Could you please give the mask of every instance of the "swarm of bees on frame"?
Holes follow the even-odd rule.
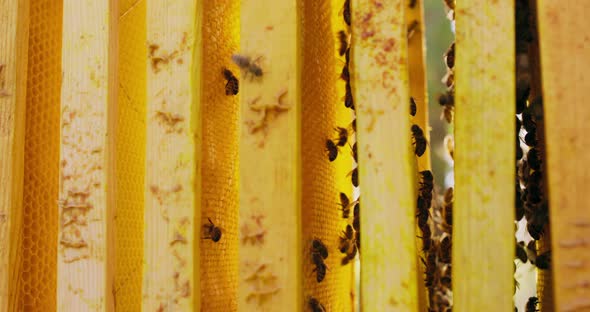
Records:
[[[543,164],[545,156],[545,142],[543,132],[543,107],[541,95],[540,77],[532,76],[540,70],[531,70],[531,66],[539,66],[538,60],[536,64],[531,61],[539,59],[536,32],[536,17],[527,0],[516,0],[515,5],[516,89],[515,93],[516,101],[516,161],[517,179],[515,183],[515,221],[522,225],[526,224],[526,230],[533,240],[527,243],[521,241],[516,243],[516,258],[523,263],[529,262],[543,272],[551,269],[551,252],[546,242],[539,246],[536,241],[543,240],[543,236],[548,234],[549,214],[549,205],[546,193],[546,176],[543,170]],[[538,311],[537,306],[543,298],[530,297],[525,307],[525,311]]]
[[[433,196],[434,181],[432,171],[419,171],[419,188],[417,203],[417,221],[421,234],[423,255],[421,259],[425,267],[425,285],[428,291],[428,298],[429,312],[451,311],[453,306],[452,297],[452,229],[453,219],[452,215],[454,191],[452,187],[448,188],[441,198]],[[453,123],[454,111],[454,80],[455,46],[453,42],[444,54],[443,59],[446,65],[447,71],[442,81],[447,90],[439,96],[438,101],[442,108],[441,118],[449,123]],[[416,155],[421,156],[427,145],[422,129],[413,124],[411,128]],[[448,12],[447,16],[452,22],[454,19],[454,0],[444,0]],[[449,136],[445,140],[445,146],[451,159],[453,158],[454,148],[453,137]]]
[[[346,220],[347,224],[340,235],[338,249],[343,256],[341,259],[341,265],[346,265],[353,261],[360,250],[360,207],[359,198],[351,200],[345,192],[340,192],[339,196],[340,202],[340,210],[342,218]],[[345,84],[344,106],[356,113],[355,108],[351,85],[349,68],[350,58],[350,0],[345,0],[342,12],[344,21],[347,27],[347,30],[340,30],[337,34],[339,45],[338,54],[346,59],[340,75]],[[325,143],[328,159],[331,163],[336,159],[341,150],[349,147],[356,165],[357,161],[356,124],[355,116],[352,123],[346,127],[337,127],[334,129],[335,135],[326,139]],[[359,181],[358,164],[348,175],[353,187],[359,187]],[[352,215],[352,226],[349,220]]]

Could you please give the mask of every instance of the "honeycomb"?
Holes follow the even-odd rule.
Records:
[[[351,311],[354,298],[352,279],[352,269],[354,262],[342,267],[340,261],[345,256],[338,251],[339,236],[346,226],[339,210],[339,193],[343,192],[352,197],[353,187],[348,174],[352,169],[351,149],[347,146],[342,147],[336,160],[330,164],[325,151],[325,140],[336,138],[335,126],[348,127],[352,120],[351,111],[343,105],[344,82],[338,78],[345,63],[343,58],[338,57],[336,34],[346,28],[341,13],[344,1],[340,0],[328,1],[311,1],[302,1],[302,40],[303,44],[302,97],[303,106],[302,115],[302,193],[306,195],[302,197],[303,254],[304,301],[311,296],[319,300],[328,311]],[[325,279],[321,283],[317,282],[313,270],[315,266],[311,261],[310,246],[314,238],[320,238],[328,247],[329,255],[325,262],[328,268]]]
[[[30,16],[26,119],[24,168],[25,166],[23,199],[24,219],[22,253],[22,272],[18,292],[19,307],[25,311],[55,311],[56,307],[57,246],[58,214],[57,205],[60,141],[60,100],[62,24],[62,0],[39,0],[30,2]]]
[[[212,222],[223,229],[222,239],[216,243],[209,240],[202,240],[200,252],[201,292],[201,311],[237,311],[238,261],[238,227],[239,201],[238,186],[239,165],[238,158],[239,136],[238,132],[239,108],[239,96],[226,96],[224,89],[225,81],[221,71],[225,66],[237,75],[240,70],[231,62],[231,55],[239,51],[240,12],[239,1],[227,0],[203,2],[202,46],[203,64],[201,73],[203,78],[201,99],[202,107],[202,121],[202,204],[201,216],[202,222],[208,222],[206,218],[211,218]]]
[[[120,5],[119,30],[119,87],[117,111],[118,121],[116,147],[116,206],[115,227],[116,231],[115,246],[116,258],[115,262],[114,293],[117,311],[140,311],[141,301],[143,252],[144,195],[144,182],[146,135],[146,70],[147,56],[146,41],[146,0],[125,0]]]

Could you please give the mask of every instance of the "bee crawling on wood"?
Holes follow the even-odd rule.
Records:
[[[239,90],[239,82],[238,80],[230,70],[226,68],[222,68],[222,73],[223,75],[227,81],[225,87],[225,94],[228,95],[234,95],[238,94]]]
[[[216,226],[215,225],[211,220],[212,219],[208,218],[209,224],[205,224],[204,227],[206,231],[206,236],[203,238],[207,239],[211,239],[213,242],[217,242],[221,239],[222,235],[222,232],[220,228]]]
[[[308,302],[308,304],[312,312],[325,312],[326,310],[324,306],[315,298],[311,297]]]
[[[421,157],[424,153],[426,149],[427,143],[428,143],[424,135],[423,131],[418,125],[414,124],[413,124],[411,128],[411,130],[414,141],[413,143],[415,147],[415,154],[419,157]]]
[[[232,61],[239,67],[240,67],[245,74],[245,77],[248,73],[254,77],[258,78],[263,76],[262,68],[258,65],[258,61],[262,58],[259,57],[253,60],[248,56],[243,55],[239,54],[232,54]]]

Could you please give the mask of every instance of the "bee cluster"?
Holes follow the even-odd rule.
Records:
[[[339,193],[340,201],[340,207],[342,218],[348,221],[351,215],[350,211],[353,210],[352,219],[352,225],[348,222],[339,239],[339,250],[344,256],[341,261],[341,265],[346,265],[352,261],[360,250],[360,223],[359,214],[360,206],[359,197],[352,201],[344,192]],[[325,143],[329,161],[332,162],[337,158],[339,150],[348,144],[350,147],[350,141],[355,141],[350,148],[354,160],[357,164],[356,124],[356,117],[347,128],[339,127],[334,128],[338,136],[334,139],[327,139]],[[345,82],[345,94],[344,103],[345,107],[355,111],[349,72],[350,52],[350,36],[349,31],[342,30],[337,33],[339,41],[339,55],[345,57],[345,63],[341,72],[340,78]],[[350,0],[345,0],[343,11],[343,16],[345,24],[350,28]],[[359,186],[358,169],[357,165],[349,174],[352,184],[355,188]]]
[[[438,99],[438,103],[442,108],[441,119],[443,119],[450,123],[453,121],[454,113],[454,74],[455,52],[455,44],[453,41],[443,56],[444,61],[446,65],[446,73],[442,80],[445,85],[447,89],[445,93],[441,94]]]
[[[543,170],[543,163],[545,155],[545,143],[543,121],[543,106],[539,73],[539,60],[535,10],[530,7],[531,2],[527,0],[516,0],[515,5],[515,37],[516,59],[516,160],[517,174],[515,204],[515,213],[517,222],[524,218],[526,222],[526,230],[533,239],[527,244],[523,241],[517,243],[516,248],[517,259],[524,263],[529,261],[539,270],[551,270],[551,250],[542,247],[548,245],[543,237],[548,234],[549,214],[549,207],[546,192],[546,177]],[[540,302],[540,298],[531,297],[525,306],[525,311],[538,311],[537,306]],[[536,242],[541,240],[546,242],[540,245],[542,250],[538,250]]]
[[[422,259],[425,266],[425,285],[428,290],[429,306],[429,312],[452,311],[452,228],[453,220],[452,213],[454,197],[454,191],[452,187],[447,189],[441,199],[436,198],[433,204],[433,176],[431,171],[421,171],[419,175],[420,179],[419,186],[419,194],[417,204],[417,211],[418,225],[422,233],[422,243],[424,255]],[[444,93],[439,96],[438,101],[442,108],[441,118],[449,123],[453,123],[454,111],[454,79],[455,43],[453,42],[444,54],[443,59],[446,65],[446,73],[442,80],[447,89]],[[444,144],[452,160],[455,145],[452,136],[447,136]],[[454,0],[444,0],[448,12],[447,17],[454,23]],[[422,132],[413,127],[412,132],[414,137]],[[415,155],[420,156],[417,152],[423,152],[416,143]],[[436,209],[430,207],[438,207]]]

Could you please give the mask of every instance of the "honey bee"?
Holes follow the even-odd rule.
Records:
[[[418,21],[416,20],[414,20],[409,26],[408,24],[407,35],[407,39],[410,39],[414,34],[419,25]]]
[[[432,192],[434,184],[433,183],[433,176],[431,171],[429,170],[423,170],[425,171],[420,171],[419,173],[421,177],[420,186],[420,192],[423,194],[429,194]]]
[[[426,267],[425,274],[426,275],[425,282],[425,286],[427,287],[431,287],[434,285],[437,266],[436,265],[436,253],[432,252],[428,253],[426,261],[422,260]]]
[[[312,257],[312,263],[314,263],[316,267],[312,271],[316,273],[316,279],[319,284],[325,278],[327,267],[324,261],[328,256],[328,250],[326,246],[318,239],[314,239],[312,243],[311,253]]]
[[[516,144],[515,149],[516,147],[516,159],[517,161],[523,158],[523,154],[524,156],[523,151],[520,145],[520,142],[518,136],[517,136],[516,140]]]
[[[445,3],[449,9],[454,10],[455,8],[455,0],[444,0]]]
[[[350,81],[348,81],[346,82],[345,91],[346,91],[345,96],[345,107],[350,108],[354,110],[355,107],[354,106],[352,92],[351,88]]]
[[[537,306],[539,302],[539,299],[536,297],[529,297],[529,298],[526,304],[525,309],[526,312],[538,312]]]
[[[345,31],[341,30],[338,33],[338,37],[340,44],[339,51],[339,55],[342,56],[345,54],[348,48],[348,37]]]
[[[360,231],[360,219],[359,214],[355,214],[353,218],[353,227],[356,232]],[[355,212],[358,211],[357,206],[355,206]]]
[[[530,168],[534,170],[540,170],[541,166],[541,161],[540,157],[539,152],[536,148],[531,148],[527,153],[527,161]]]
[[[430,227],[427,225],[421,228],[422,234],[422,236],[420,237],[422,240],[423,245],[422,247],[422,251],[425,252],[429,251],[431,248],[432,242],[431,235],[432,235]]]
[[[345,22],[349,27],[351,24],[351,19],[350,4],[350,0],[345,0],[345,2],[343,8],[343,17]]]
[[[350,214],[350,201],[345,193],[341,192],[340,195],[340,202],[342,213],[342,218],[347,219],[349,219],[348,218]]]
[[[214,242],[218,242],[221,238],[222,236],[222,232],[220,228],[214,225],[210,218],[208,218],[209,224],[205,224],[204,226],[207,234],[205,238],[206,239],[210,239]]]
[[[451,159],[455,160],[454,159],[454,139],[452,135],[446,135],[444,139],[444,145],[446,148],[446,150]]]
[[[327,139],[325,144],[327,152],[328,152],[328,158],[330,162],[332,162],[337,158],[338,154],[338,150],[337,146],[332,140],[328,139]]]
[[[409,8],[413,9],[416,5],[417,4],[417,0],[410,0],[409,7]]]
[[[449,69],[453,69],[454,68],[455,56],[455,42],[453,42],[445,53],[444,56],[444,60],[446,64]]]
[[[439,105],[444,106],[450,105],[453,106],[454,104],[454,97],[453,93],[448,91],[447,93],[439,95],[438,100]]]
[[[440,247],[439,252],[440,250],[439,261],[440,261],[444,263],[452,263],[452,251],[451,253],[452,247],[452,241],[450,236],[446,235],[441,239],[440,243]]]
[[[351,123],[351,127],[355,133],[356,131],[356,117]]]
[[[313,259],[316,266],[313,270],[316,274],[316,280],[318,283],[322,282],[325,278],[327,267],[325,263],[318,257],[320,256],[314,256]]]
[[[348,138],[348,131],[346,128],[340,127],[335,128],[335,129],[338,133],[338,137],[336,145],[341,147],[345,145],[346,145]]]
[[[347,251],[350,247],[351,242],[354,237],[354,232],[352,226],[348,224],[346,227],[345,231],[342,232],[342,236],[340,236],[340,240],[339,249],[341,253],[346,253]]]
[[[360,254],[361,247],[361,244],[360,231],[356,231],[355,234],[355,241],[357,248]]]
[[[454,115],[454,105],[444,105],[441,114],[441,119],[443,119],[450,123],[453,121]]]
[[[415,101],[413,97],[410,97],[410,114],[411,116],[415,116],[417,111],[417,106]]]
[[[540,269],[545,270],[549,270],[551,267],[551,251],[547,251],[537,256],[535,262],[535,266]]]
[[[529,109],[525,109],[522,113],[521,117],[522,119],[522,125],[527,132],[531,132],[536,130],[536,123],[533,118],[532,112]]]
[[[417,205],[418,214],[417,212],[418,224],[419,228],[423,228],[423,227],[427,226],[427,224],[429,216],[428,207],[422,196],[418,196]]]
[[[527,253],[525,249],[524,242],[521,241],[516,244],[516,247],[515,254],[517,258],[518,259],[523,263],[527,263],[528,259]]]
[[[524,138],[524,141],[527,146],[532,147],[536,146],[537,142],[536,135],[536,130],[534,131],[527,132]]]
[[[423,131],[418,125],[414,124],[413,124],[411,128],[412,135],[414,140],[413,144],[415,145],[415,149],[414,151],[417,156],[421,157],[424,153],[426,149],[427,143],[426,137],[425,139]]]
[[[239,82],[238,80],[230,70],[226,68],[222,68],[222,73],[223,75],[227,81],[225,87],[225,94],[228,95],[235,95],[238,93],[239,89]]]
[[[532,214],[530,219],[527,219],[527,230],[531,237],[536,240],[540,239],[544,232],[544,227],[548,220],[547,213],[544,209],[540,209],[534,214]]]
[[[357,252],[357,246],[354,244],[352,244],[351,247],[347,253],[346,251],[346,256],[342,258],[341,263],[341,265],[347,265],[352,259],[353,261],[356,256]]]
[[[354,187],[358,187],[359,185],[358,170],[358,166],[352,170],[350,174],[351,176],[351,181]]]
[[[257,78],[262,77],[263,73],[262,69],[257,63],[261,57],[257,58],[258,59],[253,60],[248,56],[237,54],[232,54],[232,61],[239,67],[244,71],[245,75],[249,74]]]
[[[328,250],[324,243],[320,240],[318,239],[314,239],[312,242],[312,254],[317,254],[321,255],[322,258],[325,259],[328,257]]]
[[[343,80],[347,82],[350,80],[350,76],[349,69],[347,65],[344,65],[340,77]]]
[[[311,297],[308,302],[308,304],[312,312],[326,312],[326,311],[325,307],[316,299],[317,298]]]
[[[357,157],[358,155],[357,147],[357,143],[355,142],[352,147],[351,150],[352,148],[352,153],[354,161],[358,163]]]

